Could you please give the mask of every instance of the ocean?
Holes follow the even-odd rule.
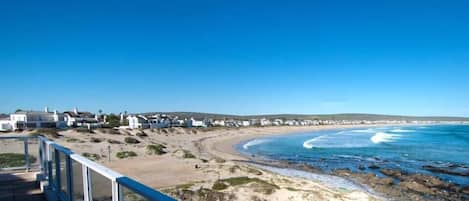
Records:
[[[393,126],[350,129],[330,130],[257,138],[236,145],[237,150],[243,154],[270,160],[278,160],[299,163],[305,163],[321,169],[327,173],[336,169],[347,168],[357,172],[371,172],[381,176],[378,168],[398,169],[410,173],[421,173],[436,176],[446,181],[466,186],[469,185],[469,125],[420,125],[416,126]]]

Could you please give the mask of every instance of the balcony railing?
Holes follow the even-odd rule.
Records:
[[[7,169],[18,169],[23,168],[27,170],[31,169],[30,158],[29,141],[37,139],[38,147],[38,153],[40,177],[39,178],[46,183],[44,190],[48,201],[53,201],[57,200],[64,201],[173,201],[176,200],[164,194],[146,186],[130,178],[120,174],[71,151],[71,150],[53,142],[42,136],[34,137],[0,137],[0,141],[7,140],[15,140],[24,143],[24,148],[25,162],[24,166]]]

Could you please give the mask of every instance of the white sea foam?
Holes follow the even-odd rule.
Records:
[[[295,177],[302,178],[319,182],[329,187],[333,188],[350,190],[351,191],[356,190],[365,191],[375,195],[375,193],[372,189],[368,187],[340,177],[331,175],[321,174],[312,173],[299,170],[284,168],[280,168],[268,166],[260,165],[253,165],[265,170],[277,173],[283,175],[291,177]]]
[[[398,133],[403,133],[416,132],[414,130],[410,130],[400,129],[393,129],[395,130],[391,130],[391,132]]]
[[[263,139],[255,139],[253,140],[252,140],[248,142],[243,145],[243,148],[247,150],[248,148],[249,150],[249,147],[262,144],[270,141],[271,140]]]
[[[321,135],[323,136],[319,136],[308,140],[303,143],[303,147],[307,149],[310,149],[314,147],[313,143],[314,145],[314,141],[315,142],[319,140],[323,139],[327,137],[327,135]]]
[[[372,133],[377,132],[375,130],[371,129],[368,129],[364,130],[353,130],[349,132],[358,133]]]
[[[378,132],[369,139],[374,143],[377,144],[384,142],[393,142],[397,139],[401,137],[401,135],[395,134],[391,134],[382,132]]]

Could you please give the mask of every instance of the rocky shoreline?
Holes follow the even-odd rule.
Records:
[[[338,169],[333,172],[333,174],[343,177],[351,179],[369,186],[379,193],[381,193],[392,200],[439,200],[437,201],[469,200],[469,186],[462,186],[452,183],[446,182],[434,176],[422,174],[411,174],[395,169],[380,169],[380,173],[382,173],[385,177],[380,177],[372,173],[361,173],[353,172],[348,169]]]
[[[382,168],[377,165],[367,167],[360,165],[357,169],[362,170],[368,168],[378,170],[384,176],[379,176],[373,173],[359,172],[353,171],[349,169],[335,169],[331,174],[335,176],[338,176],[368,187],[375,191],[375,195],[384,197],[389,200],[423,200],[446,201],[456,201],[469,200],[469,186],[464,186],[444,181],[434,176],[416,173],[409,173],[396,169],[390,169]],[[307,164],[284,161],[276,161],[250,158],[252,159],[248,161],[239,161],[256,165],[270,166],[280,168],[294,169],[317,174],[327,174],[319,168]]]

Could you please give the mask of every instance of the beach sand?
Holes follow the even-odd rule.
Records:
[[[323,181],[311,180],[305,178],[285,176],[262,169],[244,162],[250,160],[236,152],[234,146],[242,141],[259,137],[283,134],[315,131],[327,129],[334,129],[364,127],[370,127],[370,125],[355,125],[353,126],[307,126],[289,127],[285,126],[271,127],[221,128],[212,128],[190,129],[181,128],[167,129],[147,129],[143,131],[147,136],[138,137],[136,133],[143,133],[137,130],[122,130],[118,133],[113,134],[108,130],[97,130],[93,133],[78,132],[72,129],[60,132],[62,136],[54,140],[58,143],[73,150],[74,152],[82,154],[86,153],[95,154],[99,157],[98,162],[118,172],[131,177],[149,186],[163,191],[173,196],[181,196],[181,192],[185,192],[184,196],[193,196],[190,200],[201,200],[186,192],[195,192],[201,189],[212,189],[214,184],[219,180],[237,177],[257,178],[258,180],[239,185],[232,185],[222,190],[210,190],[213,196],[223,196],[228,200],[339,200],[380,200],[381,198],[364,190],[336,188],[326,185]],[[146,146],[152,144],[164,144],[168,153],[161,155],[151,155],[147,153]],[[139,156],[122,159],[117,158],[116,154],[122,151],[134,151]],[[124,142],[126,137],[132,137],[141,141],[136,144],[129,144]],[[194,154],[195,158],[184,157],[185,152]],[[114,140],[113,144],[108,140]]]

